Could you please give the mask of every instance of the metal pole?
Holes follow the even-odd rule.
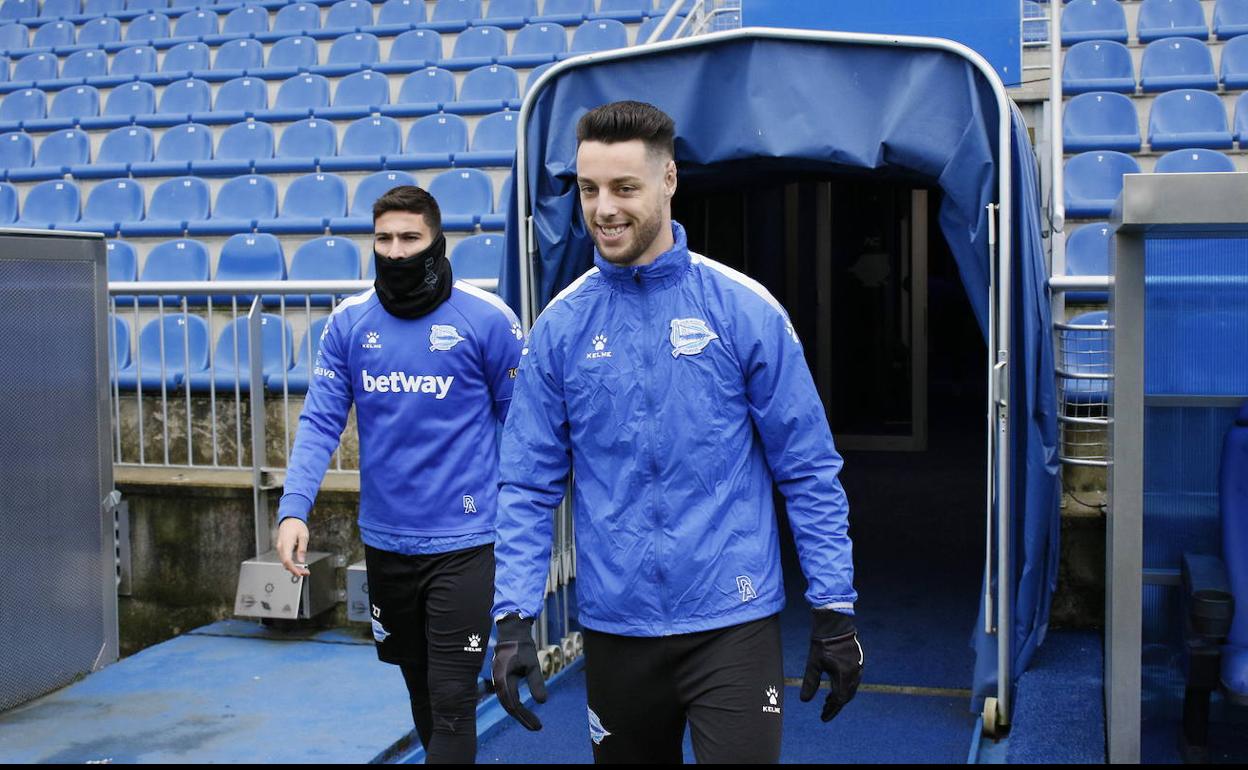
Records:
[[[266,457],[265,405],[263,379],[263,326],[265,322],[261,295],[256,293],[248,314],[249,354],[249,373],[252,449],[252,471],[256,556],[268,552],[272,547],[267,498],[262,488],[264,468]],[[240,368],[236,367],[236,377],[241,378]]]

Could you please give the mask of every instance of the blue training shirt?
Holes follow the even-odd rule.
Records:
[[[523,337],[518,319],[501,298],[458,280],[446,302],[419,319],[402,319],[387,313],[373,289],[345,300],[332,314],[320,341],[306,402],[302,411],[279,508],[279,520],[291,516],[306,520],[353,403],[357,412],[361,477],[359,525],[366,544],[402,552],[427,553],[451,550],[492,541],[497,501],[498,463],[498,427],[507,415]]]

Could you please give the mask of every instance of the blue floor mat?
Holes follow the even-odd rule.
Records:
[[[1103,638],[1098,631],[1050,631],[1027,671],[1019,678],[1006,757],[1010,764],[1055,763],[1097,764],[1106,762],[1105,719],[1103,696]]]

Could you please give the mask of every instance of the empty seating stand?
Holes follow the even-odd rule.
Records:
[[[1125,12],[1117,0],[1072,0],[1064,9],[1061,16],[1061,38],[1064,46],[1091,40],[1108,40],[1124,43],[1129,39]]]
[[[1065,105],[1063,113],[1063,142],[1066,152],[1077,152],[1100,149],[1127,152],[1138,152],[1141,146],[1140,130],[1135,106],[1130,98],[1119,93],[1105,92],[1092,92],[1076,96]]]

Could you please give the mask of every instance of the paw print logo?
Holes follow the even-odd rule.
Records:
[[[379,340],[379,333],[375,332],[368,332],[366,336],[369,344],[377,344]]]
[[[774,686],[767,688],[765,693],[769,700],[769,704],[773,706],[777,705],[778,692]]]
[[[523,333],[521,328],[519,324],[513,324],[511,328],[511,332],[516,339],[521,341],[523,338]]]
[[[593,338],[594,350],[599,352],[604,350],[607,340],[606,335],[599,334]]]
[[[469,647],[478,647],[481,639],[479,635],[474,634],[469,636]]]

